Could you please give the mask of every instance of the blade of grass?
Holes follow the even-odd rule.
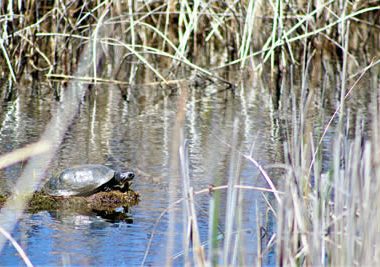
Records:
[[[5,229],[0,226],[0,234],[1,234],[7,239],[11,242],[12,246],[16,249],[19,254],[21,258],[24,262],[26,266],[31,267],[33,267],[33,265],[29,258],[28,257],[25,252],[22,248],[17,242]]]
[[[1,36],[0,38],[0,47],[4,57],[6,61],[7,66],[10,73],[12,79],[14,83],[17,83],[16,77],[13,69],[12,64],[5,47],[4,46],[4,40]]]

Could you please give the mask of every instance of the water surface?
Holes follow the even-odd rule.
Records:
[[[41,212],[33,214],[25,213],[12,233],[35,265],[141,265],[153,229],[155,235],[145,264],[163,265],[166,259],[167,236],[174,235],[174,264],[182,263],[183,217],[183,205],[176,205],[174,232],[168,232],[168,215],[164,216],[156,229],[154,226],[159,216],[169,205],[170,194],[177,199],[183,196],[182,178],[172,172],[170,167],[173,129],[177,112],[178,87],[169,91],[163,88],[143,87],[134,89],[128,102],[122,98],[118,89],[111,86],[102,86],[87,93],[75,121],[66,134],[58,153],[52,162],[47,177],[69,166],[90,163],[99,163],[108,165],[116,169],[134,168],[140,172],[133,184],[133,189],[141,194],[141,203],[128,209],[128,220],[111,220],[94,213],[80,214],[69,212]],[[266,168],[276,184],[281,177],[281,172],[271,164],[283,162],[281,132],[278,126],[278,113],[274,110],[266,90],[254,88],[239,88],[235,92],[212,86],[204,88],[189,88],[186,106],[186,117],[184,127],[184,137],[187,141],[190,171],[190,182],[195,191],[206,188],[211,184],[227,184],[231,167],[231,158],[235,151],[239,158],[240,184],[269,187],[253,163],[241,156],[250,155]],[[0,154],[6,153],[38,140],[58,103],[47,98],[31,97],[21,95],[15,100],[3,104],[0,116]],[[257,222],[265,223],[267,234],[263,241],[273,233],[274,224],[267,210],[268,205],[261,192],[250,190],[243,190],[240,200],[244,211],[242,241],[247,254],[247,263],[255,261],[257,247]],[[207,193],[196,197],[201,241],[207,240],[209,218],[208,213],[210,197]],[[18,164],[0,171],[1,191],[9,191],[21,172],[24,164]],[[19,265],[23,263],[14,249],[8,242],[0,258],[0,265]],[[269,251],[265,260],[267,264],[274,264],[273,252]],[[222,194],[222,204],[224,208],[226,194]],[[269,201],[273,200],[272,194],[265,194]],[[224,224],[223,208],[220,223]],[[174,183],[178,186],[173,189],[169,184]]]

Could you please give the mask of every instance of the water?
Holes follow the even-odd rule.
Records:
[[[175,195],[177,199],[182,197],[182,178],[172,173],[170,167],[173,130],[178,96],[175,90],[170,94],[162,88],[138,88],[133,92],[129,101],[123,100],[117,88],[103,86],[87,94],[74,123],[66,134],[63,142],[47,173],[47,177],[69,166],[88,163],[101,163],[120,169],[131,167],[141,171],[133,184],[133,189],[141,194],[141,202],[127,211],[128,219],[111,220],[94,213],[82,214],[66,212],[41,212],[34,214],[25,213],[12,233],[34,265],[141,265],[150,237],[154,234],[147,259],[146,265],[161,265],[165,263],[168,235],[174,235],[174,264],[182,264],[183,220],[182,204],[175,206],[176,218],[173,232],[168,233],[168,215],[164,215],[156,229],[155,224],[160,215],[169,205],[169,195]],[[273,109],[266,90],[240,89],[234,95],[231,91],[210,86],[205,89],[190,88],[186,106],[186,118],[184,126],[184,136],[188,143],[191,184],[196,191],[206,188],[211,184],[227,184],[233,145],[242,153],[251,156],[266,168],[275,183],[281,178],[281,172],[269,165],[283,162],[281,135],[275,119],[276,113]],[[0,116],[0,155],[30,143],[37,141],[58,103],[44,98],[30,97],[21,94],[15,101],[3,104]],[[268,205],[261,192],[250,190],[243,190],[241,201],[244,213],[242,221],[244,231],[241,236],[248,256],[247,263],[255,261],[257,241],[257,220],[265,224],[268,240],[275,226],[271,215],[265,220]],[[269,187],[252,162],[239,155],[240,161],[240,180],[242,184]],[[201,240],[206,242],[208,230],[208,213],[210,198],[208,194],[202,194],[196,197]],[[24,164],[17,164],[0,171],[0,185],[2,191],[9,191],[21,172]],[[1,253],[0,265],[19,265],[23,262],[8,242]],[[269,251],[263,263],[274,264],[273,251]],[[170,182],[179,185],[170,193]],[[222,212],[225,205],[226,195],[222,193]],[[264,194],[273,203],[273,195]],[[237,139],[232,138],[237,132]]]

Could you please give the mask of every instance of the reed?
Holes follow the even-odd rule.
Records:
[[[177,4],[173,1],[133,2],[134,1],[116,2],[108,0],[98,1],[2,1],[1,5],[3,30],[0,42],[3,79],[11,79],[15,82],[20,82],[30,75],[34,79],[47,79],[51,81],[52,77],[71,75],[76,68],[80,54],[89,39],[93,40],[93,51],[98,51],[96,46],[101,46],[102,64],[112,69],[108,73],[101,70],[99,64],[91,63],[94,84],[98,79],[132,83],[143,69],[137,66],[143,65],[155,74],[160,80],[165,81],[168,76],[179,72],[170,72],[173,65],[181,65],[188,69],[202,70],[209,75],[217,75],[216,71],[210,71],[209,66],[196,64],[197,58],[203,57],[204,49],[215,51],[208,59],[227,52],[226,64],[217,66],[218,70],[239,63],[240,68],[245,68],[247,60],[255,59],[258,63],[256,68],[260,69],[269,61],[274,77],[289,65],[299,64],[306,59],[302,49],[304,41],[310,46],[310,53],[316,52],[315,61],[322,59],[341,59],[343,48],[348,48],[353,67],[358,67],[358,62],[369,63],[374,56],[379,56],[379,26],[376,21],[380,7],[375,1],[370,1],[341,5],[339,1],[328,1],[314,5],[304,1],[277,1],[273,2],[258,1],[208,2],[199,0],[195,1],[181,1]],[[99,27],[107,27],[107,36],[99,36]],[[350,24],[347,31],[341,27]],[[342,41],[347,39],[347,43],[342,46]]]
[[[365,114],[371,118],[370,128],[373,134],[368,138],[364,129],[369,122],[361,112],[351,117],[350,109],[345,107],[347,100],[358,88],[358,83],[371,68],[375,68],[378,62],[372,63],[362,69],[359,77],[347,89],[349,22],[343,28],[346,32],[346,38],[342,39],[343,57],[340,73],[341,84],[340,95],[335,111],[329,118],[323,109],[319,110],[317,120],[324,122],[325,127],[320,131],[313,128],[314,120],[309,119],[311,113],[316,114],[308,98],[313,94],[306,94],[306,87],[302,86],[301,100],[298,105],[295,98],[288,103],[293,113],[292,119],[289,123],[290,133],[285,146],[285,161],[288,170],[284,180],[284,198],[278,208],[277,251],[277,264],[282,265],[330,265],[334,266],[367,265],[376,265],[379,261],[377,248],[379,230],[375,222],[379,216],[376,206],[378,202],[377,192],[378,188],[378,166],[375,162],[378,154],[378,91],[371,92],[370,112]],[[328,158],[321,153],[322,145],[333,124],[335,133],[330,148]],[[306,63],[302,74],[302,85],[310,83],[307,78],[308,68]],[[349,134],[352,128],[354,128],[354,134]]]

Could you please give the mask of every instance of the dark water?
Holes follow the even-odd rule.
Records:
[[[81,214],[66,212],[41,212],[34,214],[25,213],[12,234],[25,250],[34,265],[140,265],[156,222],[161,213],[169,206],[169,195],[173,194],[178,198],[182,197],[182,178],[170,172],[170,161],[174,120],[176,116],[177,90],[170,93],[161,88],[137,88],[128,102],[121,98],[118,88],[104,87],[87,94],[74,123],[66,134],[58,153],[52,163],[47,176],[69,166],[87,163],[103,163],[118,169],[132,167],[144,172],[134,180],[133,189],[141,194],[141,202],[128,210],[128,220],[108,220],[96,214]],[[190,167],[190,181],[195,191],[206,188],[211,184],[227,184],[232,152],[231,145],[234,141],[239,151],[254,158],[265,167],[275,183],[281,177],[280,173],[270,164],[283,162],[282,147],[279,128],[275,119],[276,114],[265,90],[244,89],[240,88],[234,94],[230,91],[210,86],[203,90],[191,88],[187,99],[184,136],[188,143]],[[0,119],[0,154],[6,153],[38,140],[58,103],[42,98],[21,95],[14,101],[3,104]],[[248,263],[255,261],[257,240],[257,222],[259,218],[265,225],[268,239],[274,227],[271,216],[267,217],[267,205],[261,192],[244,190],[241,198],[244,214],[242,221],[244,232],[242,236]],[[174,236],[174,264],[182,264],[181,256],[183,235],[182,204],[175,208],[176,216],[174,232],[168,233],[168,215],[164,216],[156,229],[146,264],[161,265],[165,263],[166,257],[167,238],[169,234]],[[269,187],[252,163],[240,156],[240,177],[242,184]],[[207,240],[209,218],[208,213],[210,198],[208,194],[196,196],[201,241]],[[22,171],[23,163],[0,170],[0,183],[2,192],[9,190]],[[0,265],[21,265],[22,261],[13,247],[8,242],[1,253]],[[275,263],[273,252],[269,251],[265,260],[267,264]],[[175,192],[169,192],[170,184],[176,181]],[[222,193],[222,207],[225,202],[226,195]],[[233,137],[234,131],[238,136],[235,142]],[[273,196],[266,194],[270,202]],[[221,213],[221,225],[225,221]]]

